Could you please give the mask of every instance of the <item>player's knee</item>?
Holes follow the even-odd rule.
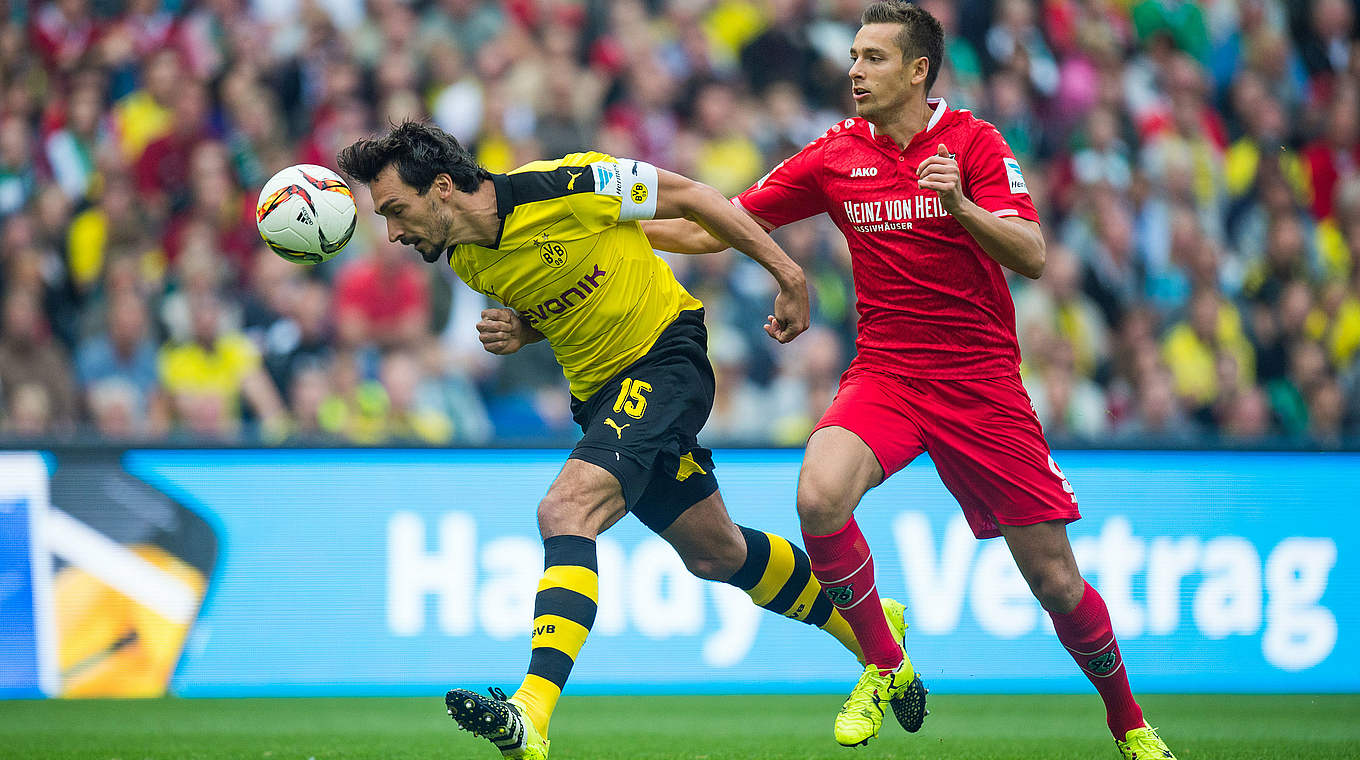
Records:
[[[725,581],[733,577],[740,568],[740,561],[730,557],[707,553],[699,556],[682,557],[686,567],[692,574],[701,579],[716,581]]]
[[[573,509],[569,501],[558,497],[550,491],[539,503],[537,517],[540,534],[542,538],[566,534],[581,535],[580,521],[577,514],[579,510]]]
[[[846,502],[842,495],[817,483],[804,481],[799,483],[796,501],[797,510],[804,530],[813,535],[828,535],[835,532],[845,525],[853,510]]]
[[[1062,568],[1055,567],[1040,574],[1032,585],[1032,590],[1037,599],[1046,610],[1060,614],[1066,614],[1075,609],[1080,602],[1085,588],[1084,579],[1077,573],[1069,572]]]

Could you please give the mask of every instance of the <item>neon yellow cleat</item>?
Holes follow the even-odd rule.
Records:
[[[1154,728],[1145,722],[1143,727],[1128,731],[1124,740],[1115,739],[1116,746],[1125,760],[1175,760],[1174,756],[1165,743],[1159,736]]]
[[[909,626],[905,620],[905,606],[898,601],[884,597],[881,601],[884,612],[895,639],[902,645],[904,661],[901,671],[903,678],[909,681],[908,686],[901,695],[891,699],[890,704],[894,714],[900,725],[907,731],[913,733],[919,731],[929,711],[926,707],[926,696],[928,692],[915,671],[905,647],[905,632]]]
[[[532,721],[524,718],[521,706],[507,698],[501,689],[491,688],[491,698],[465,689],[450,690],[446,695],[446,706],[449,714],[461,728],[491,741],[505,758],[517,760],[546,760],[550,742],[541,736]]]
[[[882,670],[872,664],[868,665],[837,716],[834,725],[834,735],[837,742],[846,747],[865,745],[878,735],[883,721],[885,702],[902,697],[914,681],[903,677],[914,676],[909,664],[905,664],[896,671]]]

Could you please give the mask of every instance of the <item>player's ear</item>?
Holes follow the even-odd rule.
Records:
[[[441,173],[436,175],[434,182],[434,188],[438,194],[439,200],[446,200],[455,189],[451,176],[446,173]]]
[[[913,60],[909,67],[911,84],[916,85],[922,84],[926,81],[929,71],[929,58],[922,56]]]

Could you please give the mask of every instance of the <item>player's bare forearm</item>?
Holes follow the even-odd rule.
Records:
[[[780,289],[775,301],[774,314],[770,315],[765,326],[766,332],[781,343],[786,343],[807,329],[810,323],[810,305],[805,276],[802,270],[749,214],[733,205],[721,193],[706,185],[670,172],[660,171],[656,218],[671,219],[682,217],[700,226],[714,238],[737,250],[763,266],[774,278]]]
[[[698,223],[686,218],[648,220],[640,223],[653,249],[683,254],[704,254],[720,252],[728,248],[727,244],[715,237]]]
[[[989,256],[1002,265],[1032,279],[1038,279],[1043,272],[1046,258],[1046,245],[1038,223],[1016,217],[998,217],[969,200],[965,200],[954,214],[955,218],[978,243]]]
[[[732,204],[720,193],[711,187],[668,171],[659,171],[660,189],[656,215],[658,219],[676,221],[683,219],[705,231],[718,245],[734,248],[766,268],[781,286],[798,284],[804,281],[803,271],[749,215]],[[706,252],[722,251],[690,229],[678,236],[676,242],[690,242],[690,247],[707,247]]]

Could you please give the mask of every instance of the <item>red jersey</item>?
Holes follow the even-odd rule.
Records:
[[[1019,356],[1013,303],[1001,268],[943,207],[936,191],[918,188],[916,168],[943,143],[958,161],[965,196],[990,213],[1039,221],[1017,161],[996,128],[965,110],[949,110],[942,99],[930,99],[934,112],[925,130],[915,135],[904,150],[862,118],[845,119],[777,168],[734,201],[772,229],[825,211],[849,241],[859,317],[855,365],[877,368],[903,376],[936,379],[975,379],[1008,376],[1018,372]]]

